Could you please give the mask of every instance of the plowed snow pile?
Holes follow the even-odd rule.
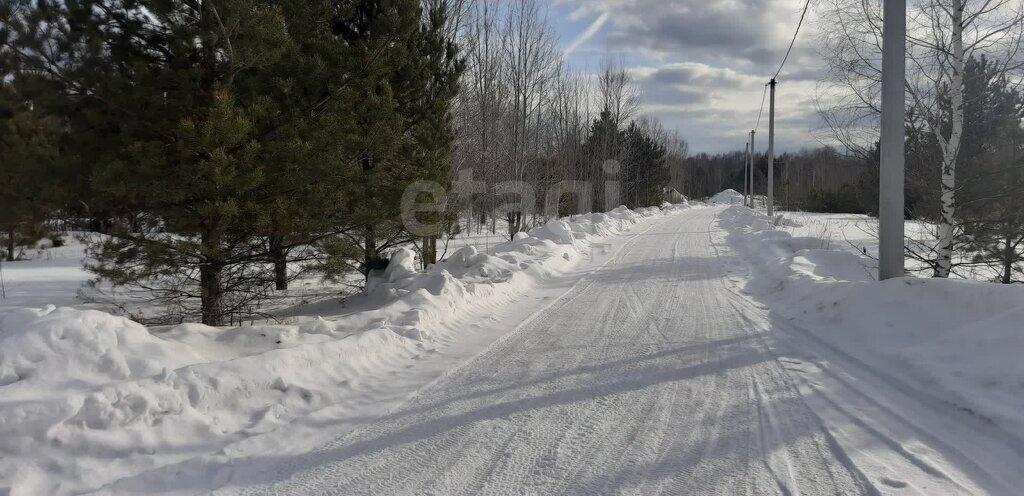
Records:
[[[453,345],[487,346],[472,334],[477,327],[466,321],[508,305],[546,279],[566,273],[613,237],[648,219],[683,207],[631,211],[622,207],[608,213],[579,216],[572,220],[555,220],[486,253],[466,247],[425,272],[416,269],[412,251],[397,250],[385,274],[349,305],[363,310],[332,318],[304,317],[294,325],[218,328],[189,324],[158,333],[126,319],[99,312],[53,307],[15,310],[0,320],[0,494],[22,495],[67,494],[100,490],[157,492],[162,486],[139,475],[166,466],[167,487],[202,494],[224,476],[214,465],[226,466],[260,438],[312,414],[343,418],[351,411],[375,411],[402,398],[385,396],[383,384],[401,379],[412,387],[431,378],[409,377],[419,364],[443,355]],[[208,473],[182,481],[174,474],[191,464]],[[260,448],[268,452],[290,440]]]
[[[994,423],[1024,440],[1024,301],[1024,287],[957,280],[906,278],[877,283],[874,279],[876,262],[853,251],[823,249],[828,241],[814,237],[796,238],[771,226],[767,218],[744,207],[733,206],[723,212],[720,223],[729,233],[729,244],[749,265],[751,278],[744,290],[770,306],[773,316],[821,336],[841,350],[854,355],[871,366],[901,380],[908,380],[926,391]],[[840,239],[842,233],[829,233]]]
[[[732,189],[728,189],[713,196],[708,202],[714,204],[737,205],[742,205],[744,198],[742,194]]]

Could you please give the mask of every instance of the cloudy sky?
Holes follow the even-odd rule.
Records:
[[[667,127],[679,130],[690,142],[691,152],[715,152],[742,149],[757,119],[764,86],[778,68],[796,28],[805,1],[801,0],[555,0],[549,19],[556,29],[569,63],[578,70],[598,71],[609,55],[620,61],[635,74],[644,92],[645,113],[658,117]],[[777,147],[787,151],[820,144],[811,134],[821,126],[813,104],[816,83],[823,69],[813,47],[819,26],[811,11],[802,28],[792,55],[781,73],[777,90]],[[767,142],[767,105],[756,140],[757,149],[765,150]]]

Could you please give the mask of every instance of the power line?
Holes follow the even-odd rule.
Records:
[[[762,101],[759,109],[757,121],[754,129],[751,133],[751,139],[754,133],[758,130],[763,113],[765,100],[770,85],[772,92],[771,128],[769,132],[769,146],[768,157],[769,157],[768,210],[770,216],[772,212],[772,189],[773,184],[772,173],[774,170],[774,159],[773,155],[774,141],[774,116],[775,90],[776,80],[786,64],[794,46],[809,8],[810,0],[806,0],[796,29],[783,59],[776,73],[771,79],[770,83],[765,86],[762,96]],[[751,150],[751,162],[752,158],[753,150]]]
[[[797,27],[785,56],[778,70],[775,74],[772,79],[776,79],[779,75],[788,59],[792,50],[804,20],[809,8],[810,0],[807,0],[804,7]]]
[[[760,121],[762,116],[768,85],[765,85],[762,97],[761,105],[760,107],[756,125],[755,126],[754,131],[758,131]]]
[[[806,0],[800,19],[786,53],[781,63],[779,68],[772,79],[773,81],[778,78],[779,75],[783,69],[791,53],[808,11],[809,10],[810,0]],[[764,105],[767,94],[768,85],[765,85],[760,106],[756,125],[753,131],[757,131],[763,114]]]

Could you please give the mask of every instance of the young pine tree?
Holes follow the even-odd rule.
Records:
[[[451,124],[450,109],[464,65],[458,57],[455,45],[446,35],[447,13],[442,3],[423,16],[419,0],[361,0],[334,21],[335,30],[345,42],[357,66],[365,68],[349,90],[355,101],[353,112],[356,122],[355,145],[360,172],[357,190],[349,201],[352,225],[359,226],[363,244],[362,271],[367,275],[385,265],[380,253],[389,247],[412,240],[414,236],[403,228],[401,221],[401,198],[407,187],[417,180],[431,180],[446,186],[450,176],[450,154],[454,136]],[[432,242],[439,233],[427,233]]]
[[[40,115],[16,90],[14,86],[4,80],[6,76],[0,74],[0,158],[0,231],[5,239],[5,257],[7,261],[15,261],[17,246],[22,239],[30,239],[40,230],[39,226],[56,207],[58,185],[53,181],[59,128],[57,120]]]
[[[960,153],[961,222],[964,242],[962,248],[972,254],[970,264],[990,267],[998,274],[997,281],[1006,284],[1022,281],[1024,256],[1024,212],[1021,208],[1024,201],[1024,174],[1021,169],[1024,165],[1024,132],[1020,123],[1024,113],[1024,97],[1016,86],[1012,84],[998,66],[985,57],[968,59],[965,69],[965,132]]]
[[[459,90],[459,79],[465,68],[464,60],[459,58],[457,46],[448,35],[448,18],[447,3],[440,2],[430,8],[420,29],[420,34],[416,42],[419,57],[407,68],[408,74],[401,77],[406,86],[410,106],[402,112],[406,117],[407,127],[414,143],[414,152],[412,157],[413,173],[418,179],[433,182],[448,190],[451,185],[451,158],[456,137],[452,122],[451,109]],[[430,232],[410,233],[422,235],[424,264],[437,263],[437,239],[443,234],[454,219],[446,212],[429,213],[426,219],[418,219],[426,225],[433,226]]]
[[[667,154],[665,146],[660,143],[641,126],[634,122],[629,125],[624,135],[625,147],[623,164],[624,175],[623,186],[627,196],[627,205],[631,207],[651,206],[662,202],[662,189],[669,184],[669,171],[665,163]]]
[[[83,2],[38,2],[15,22],[15,45],[26,66],[61,89],[62,107],[71,109],[69,129],[88,130],[84,139],[73,139],[69,156],[89,163],[90,201],[109,212],[131,213],[135,221],[114,223],[108,240],[91,246],[94,261],[87,268],[116,284],[140,284],[160,292],[165,298],[198,299],[203,323],[223,326],[229,313],[246,303],[245,298],[229,300],[228,295],[239,295],[256,277],[251,264],[264,256],[254,238],[260,227],[253,224],[267,204],[264,169],[259,161],[260,147],[255,117],[263,112],[263,101],[240,101],[237,97],[237,79],[244,74],[270,66],[280,59],[290,42],[279,8],[263,2],[248,0],[204,0],[193,2],[172,2],[157,0],[95,0]]]

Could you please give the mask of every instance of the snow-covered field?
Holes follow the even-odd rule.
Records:
[[[24,263],[16,270],[5,265],[5,275],[14,273],[16,302],[6,307],[0,321],[0,491],[14,495],[67,494],[95,491],[204,493],[236,475],[230,466],[250,456],[301,452],[380,414],[508,333],[508,323],[520,321],[566,289],[575,275],[606,258],[621,234],[677,207],[634,212],[624,209],[548,223],[486,252],[465,246],[426,272],[417,271],[412,251],[395,252],[384,279],[375,281],[362,296],[303,306],[291,325],[214,328],[191,324],[165,329],[148,329],[127,319],[96,311],[43,305],[50,301],[67,306],[83,274],[70,266],[55,270],[45,261]],[[53,286],[30,284],[33,278],[60,282]],[[251,463],[247,470],[259,470],[259,463]]]
[[[0,262],[0,269],[2,273],[5,297],[0,299],[0,316],[15,308],[30,307],[37,307],[44,304],[71,305],[81,302],[76,299],[77,293],[84,283],[93,277],[83,269],[82,263],[85,256],[85,246],[77,241],[76,234],[65,237],[66,246],[27,251],[27,260],[12,262]]]
[[[3,279],[4,297],[0,298],[0,317],[17,308],[37,308],[47,305],[99,310],[149,323],[166,321],[177,322],[165,306],[153,301],[151,293],[139,288],[112,288],[110,284],[95,281],[96,277],[83,268],[87,261],[86,238],[103,236],[95,233],[68,232],[63,234],[64,246],[53,248],[44,241],[39,246],[23,251],[21,260],[0,263],[0,273]],[[269,295],[262,303],[261,314],[287,316],[295,305],[351,294],[353,290],[350,285],[327,282],[314,275],[293,280],[290,289]],[[363,278],[357,274],[360,284]],[[291,267],[296,271],[302,267]]]

